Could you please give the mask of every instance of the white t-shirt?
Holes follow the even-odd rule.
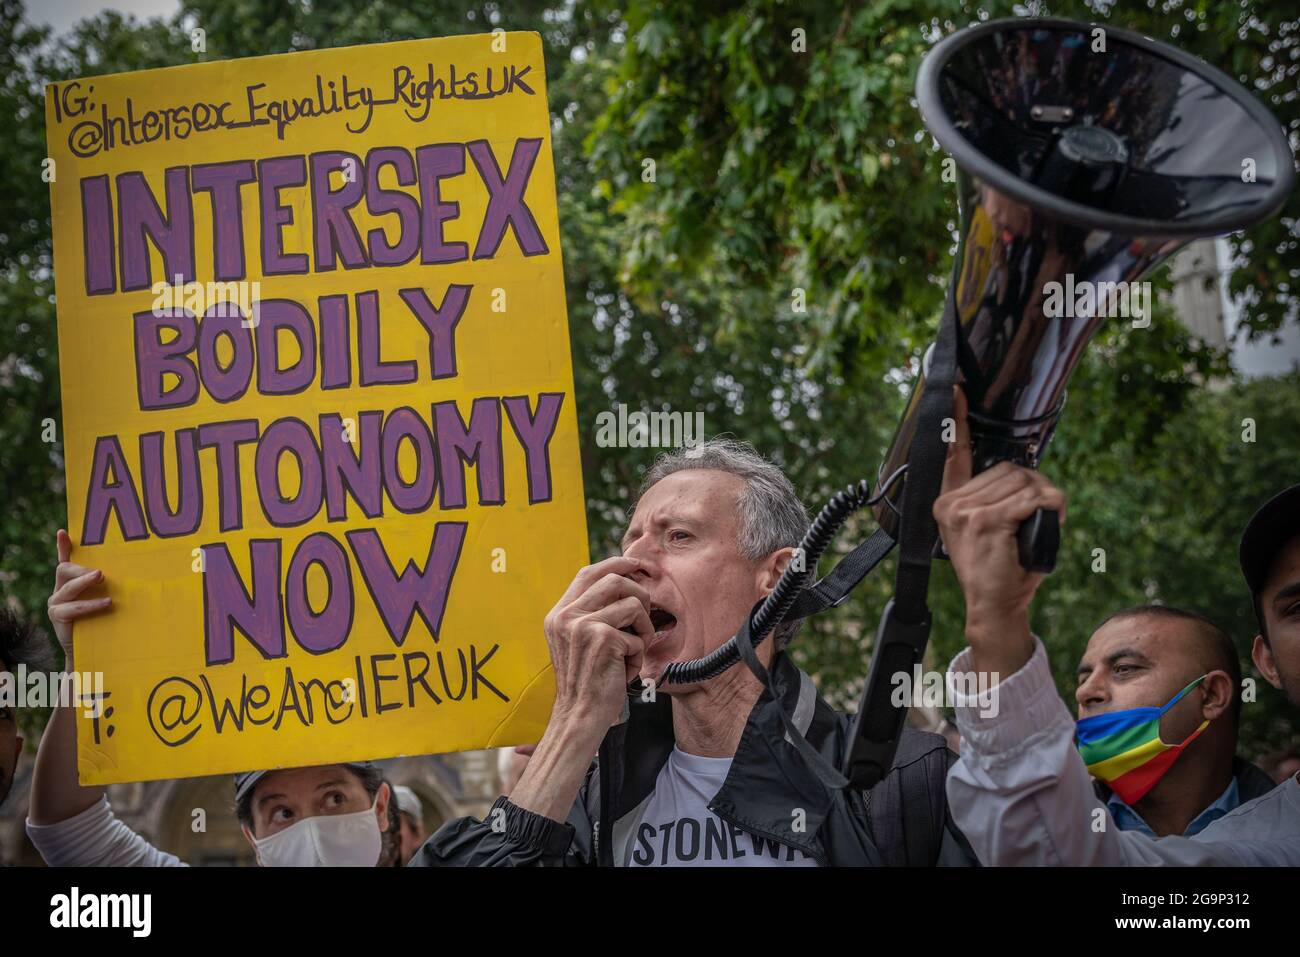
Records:
[[[656,780],[656,785],[632,836],[628,866],[743,867],[816,867],[817,861],[799,850],[751,833],[724,820],[706,807],[723,785],[734,759],[705,757],[688,754],[675,747]]]

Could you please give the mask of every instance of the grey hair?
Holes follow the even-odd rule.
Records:
[[[740,552],[749,561],[756,562],[783,548],[798,546],[810,524],[807,511],[787,476],[778,466],[763,457],[748,443],[732,439],[714,438],[661,454],[648,472],[636,496],[637,502],[656,483],[674,473],[690,470],[712,470],[737,475],[745,481],[745,489],[738,501],[739,531],[736,543]],[[774,632],[775,649],[783,650],[797,630],[799,622],[779,625]]]

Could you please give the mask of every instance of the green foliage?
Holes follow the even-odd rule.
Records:
[[[603,175],[599,188],[628,219],[623,277],[638,295],[653,298],[669,276],[705,281],[731,323],[765,313],[769,300],[787,297],[794,286],[808,290],[812,372],[828,361],[840,372],[874,378],[899,359],[900,349],[929,341],[950,260],[939,238],[954,229],[953,191],[939,178],[942,154],[924,130],[911,98],[919,63],[933,41],[957,25],[1012,14],[1014,3],[913,0],[859,4],[757,0],[713,4],[704,10],[684,0],[627,3],[628,45],[606,84],[610,105],[593,127],[588,146]],[[1300,133],[1300,101],[1293,95],[1300,77],[1300,18],[1263,3],[1186,3],[1170,0],[1159,5],[1067,2],[1035,5],[1041,13],[1109,23],[1168,40],[1218,66],[1254,90],[1293,136]],[[1300,194],[1292,194],[1284,213],[1237,244],[1246,262],[1234,274],[1233,291],[1251,300],[1242,321],[1251,328],[1270,331],[1298,313],[1294,292],[1300,269],[1296,254]],[[656,163],[656,180],[646,183],[640,173],[645,159]]]
[[[5,82],[0,88],[0,166],[10,187],[0,197],[0,480],[8,501],[0,521],[0,589],[33,618],[43,618],[56,528],[65,521],[61,446],[41,441],[41,422],[60,419],[47,190],[39,177],[44,148],[42,84],[50,80],[215,59],[505,28],[540,31],[545,42],[585,483],[594,556],[611,551],[652,450],[602,448],[595,443],[595,415],[618,405],[703,412],[706,431],[744,437],[784,466],[814,509],[840,485],[875,473],[938,315],[953,250],[955,195],[939,176],[943,156],[924,133],[911,97],[917,65],[932,42],[958,25],[1012,13],[1013,4],[930,0],[684,3],[680,0],[429,4],[415,0],[185,0],[173,21],[140,21],[102,13],[57,42],[23,24],[18,0],[0,0]],[[1233,556],[1237,534],[1251,506],[1296,477],[1286,449],[1300,422],[1296,377],[1208,390],[1204,383],[1225,373],[1224,357],[1193,341],[1165,314],[1149,330],[1108,329],[1071,384],[1070,407],[1044,465],[1072,498],[1061,564],[1036,605],[1035,627],[1049,640],[1057,675],[1070,676],[1091,626],[1120,606],[1154,598],[1199,608],[1229,625],[1245,650],[1251,631]],[[1294,135],[1300,135],[1296,15],[1264,3],[1163,0],[1157,4],[1039,4],[1039,11],[1121,24],[1176,43],[1248,83]],[[844,607],[807,625],[794,650],[832,698],[848,702],[865,672],[871,634],[892,582],[888,563]],[[1244,323],[1267,333],[1295,314],[1297,196],[1282,217],[1246,236],[1233,290],[1251,295]],[[935,662],[961,647],[961,606],[950,572],[940,565],[935,588]],[[1285,738],[1276,696],[1261,691],[1261,705],[1246,711],[1247,732],[1257,745]],[[1243,445],[1238,422],[1249,415],[1259,422],[1259,442]],[[841,550],[870,533],[865,522],[842,535]],[[1089,570],[1095,547],[1107,549],[1107,573]],[[205,52],[190,48],[194,28],[205,30]]]
[[[932,339],[954,250],[955,197],[939,174],[943,155],[925,132],[911,97],[919,62],[934,41],[959,25],[1017,12],[1010,3],[919,0],[854,4],[749,0],[709,5],[657,1],[621,4],[630,40],[604,83],[610,100],[586,141],[611,210],[625,218],[621,278],[630,300],[649,311],[669,296],[674,304],[709,301],[715,348],[796,328],[797,373],[822,386],[827,414],[813,432],[787,431],[778,446],[764,445],[768,431],[745,415],[729,427],[792,466],[792,477],[813,503],[824,501],[834,483],[871,474],[901,407],[901,392],[884,384],[912,381],[918,352]],[[1071,384],[1069,408],[1044,467],[1070,494],[1074,507],[1060,566],[1036,603],[1035,624],[1048,640],[1064,694],[1090,631],[1109,611],[1153,599],[1200,609],[1232,626],[1244,652],[1251,635],[1235,561],[1235,540],[1251,508],[1296,478],[1281,462],[1239,455],[1239,474],[1204,471],[1169,444],[1174,433],[1234,457],[1241,441],[1208,423],[1237,413],[1205,383],[1230,375],[1224,355],[1193,339],[1164,311],[1150,330],[1106,328]],[[1253,90],[1294,136],[1300,133],[1296,14],[1259,3],[1170,2],[1157,4],[1037,3],[1032,11],[1121,26],[1169,41],[1221,67]],[[1293,194],[1281,216],[1234,240],[1243,264],[1233,273],[1233,293],[1247,297],[1243,325],[1271,331],[1296,318],[1298,196]],[[834,698],[846,703],[861,683],[873,626],[891,586],[886,566],[833,619],[823,615],[795,644],[795,654]],[[949,570],[936,575],[934,662],[961,648],[962,606]],[[1282,736],[1278,697],[1262,692],[1260,707],[1247,709],[1246,732],[1258,743]],[[1257,406],[1283,421],[1290,409],[1287,379],[1242,386]],[[1089,571],[1093,547],[1105,547],[1112,560],[1105,576]],[[1284,454],[1285,423],[1259,440]],[[849,429],[837,432],[837,407],[844,401],[854,406]],[[806,293],[808,313],[790,315],[794,290]],[[1169,288],[1167,269],[1152,278],[1158,292]]]

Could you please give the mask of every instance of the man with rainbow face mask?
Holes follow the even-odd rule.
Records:
[[[1018,561],[1017,532],[1037,508],[1056,509],[1065,521],[1065,495],[1042,474],[1004,462],[973,476],[965,403],[958,389],[955,412],[957,440],[950,446],[942,493],[933,509],[940,533],[965,597],[967,647],[950,665],[950,687],[969,687],[971,674],[988,676],[999,705],[989,714],[986,694],[954,697],[963,750],[947,779],[948,806],[981,862],[987,865],[1182,866],[1300,866],[1300,779],[1292,778],[1211,823],[1194,836],[1154,837],[1117,827],[1096,793],[1077,743],[1096,744],[1122,729],[1093,721],[1080,730],[1056,691],[1044,645],[1029,629],[1029,607],[1043,575],[1025,571]],[[1300,708],[1300,485],[1280,494],[1257,513],[1244,534],[1240,560],[1261,623],[1252,656],[1261,674]],[[1154,706],[1178,722],[1183,706],[1194,710],[1181,729],[1161,732],[1164,742],[1189,746],[1209,732],[1194,708],[1209,677],[1179,696],[1198,674]],[[1144,721],[1124,722],[1134,738],[1118,755],[1150,742],[1150,711]]]
[[[1076,744],[1117,827],[1154,836],[1193,835],[1245,802],[1266,794],[1275,784],[1269,776],[1235,754],[1240,710],[1241,667],[1231,638],[1209,619],[1193,612],[1167,606],[1145,605],[1111,614],[1093,633],[1078,668]]]

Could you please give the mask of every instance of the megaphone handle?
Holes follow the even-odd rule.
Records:
[[[1018,550],[1020,563],[1027,571],[1049,573],[1054,570],[1059,543],[1059,515],[1056,510],[1039,508],[1031,517],[1021,524],[1018,533]]]

